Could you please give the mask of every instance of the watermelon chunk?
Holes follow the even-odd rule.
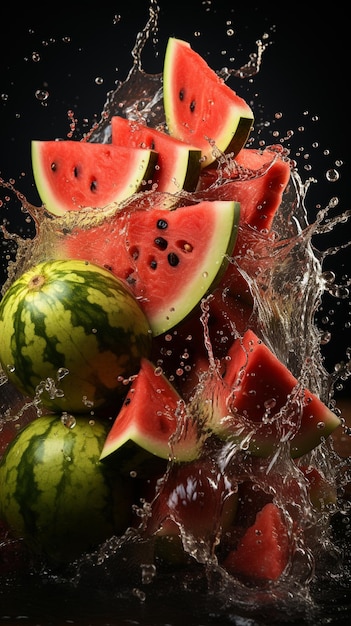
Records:
[[[202,167],[206,167],[216,160],[219,152],[230,152],[236,155],[244,145],[250,132],[253,122],[253,114],[248,104],[224,83],[222,79],[210,68],[204,59],[191,48],[189,43],[176,38],[170,37],[168,43],[164,60],[163,81],[165,117],[169,134],[187,143],[200,147],[203,155]],[[196,83],[193,81],[196,74]]]
[[[291,171],[291,165],[280,146],[272,146],[262,151],[244,148],[240,151],[229,169],[224,168],[219,171],[214,168],[207,168],[202,172],[197,193],[200,198],[210,200],[237,200],[241,205],[240,223],[235,254],[241,270],[253,278],[257,270],[257,260],[266,247],[271,245],[268,239],[271,231],[275,215],[282,201],[284,193],[289,183]],[[240,297],[252,304],[253,300],[248,284],[236,265],[231,263],[227,269],[223,282],[231,296]]]
[[[167,480],[159,481],[157,493],[152,500],[150,513],[146,529],[147,534],[161,536],[179,534],[181,529],[195,537],[205,539],[217,537],[220,532],[229,529],[234,522],[237,508],[237,493],[232,487],[229,481],[220,470],[214,458],[206,456],[187,463],[175,464],[170,467],[167,476]]]
[[[132,148],[142,148],[156,151],[159,156],[152,181],[153,186],[158,192],[176,193],[183,189],[190,192],[195,190],[197,185],[201,168],[200,162],[201,154],[200,150],[162,132],[135,121],[129,120],[120,116],[113,116],[111,119],[112,141],[114,145],[126,146]]]
[[[243,337],[234,341],[227,355],[222,361],[224,369],[223,377],[215,374],[212,381],[202,393],[210,394],[213,399],[213,415],[210,422],[214,431],[222,437],[231,437],[240,441],[247,437],[246,443],[253,454],[260,456],[269,456],[277,447],[280,442],[290,442],[290,453],[293,458],[302,456],[320,444],[341,424],[340,420],[315,394],[299,385],[297,380],[287,368],[257,336],[250,328],[245,332]]]
[[[123,446],[127,446],[129,456],[133,457],[133,452],[130,452],[130,442],[152,454],[164,459],[172,458],[177,461],[187,461],[197,457],[199,453],[200,444],[196,424],[186,420],[186,415],[184,426],[184,408],[180,396],[160,370],[152,362],[144,358],[141,362],[141,368],[130,389],[107,437],[101,453],[101,460],[113,454],[124,454]]]
[[[77,211],[86,207],[101,208],[115,202],[121,202],[148,184],[149,179],[152,178],[157,160],[157,152],[150,150],[134,149],[124,146],[116,146],[78,141],[68,140],[66,141],[32,141],[32,165],[34,178],[38,192],[43,203],[48,211],[56,215],[61,215],[68,211]]]
[[[234,202],[203,202],[190,206],[181,206],[173,210],[156,209],[160,194],[149,194],[144,200],[150,204],[144,209],[140,200],[132,203],[130,209],[116,211],[110,219],[103,220],[100,225],[94,226],[90,223],[84,227],[76,226],[57,242],[49,252],[63,258],[84,259],[106,267],[115,275],[126,281],[147,317],[154,336],[162,334],[185,318],[221,277],[228,262],[228,255],[233,254],[236,239],[240,208],[239,204]]]
[[[282,516],[280,509],[274,503],[267,503],[259,512],[253,525],[248,528],[239,542],[236,550],[230,551],[223,563],[224,568],[232,574],[241,576],[247,579],[259,581],[275,581],[282,575],[289,562],[289,538],[287,525]]]
[[[267,232],[271,229],[274,217],[281,203],[283,194],[290,180],[291,164],[280,146],[271,146],[263,150],[244,148],[240,151],[231,165],[230,170],[223,167],[220,171],[214,168],[207,168],[202,171],[199,183],[199,195],[207,199],[226,200],[232,199],[241,203],[241,223],[245,224],[260,232]]]

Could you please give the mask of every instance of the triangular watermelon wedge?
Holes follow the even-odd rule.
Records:
[[[185,142],[199,147],[203,153],[202,168],[210,165],[218,156],[215,151],[226,152],[237,154],[245,144],[253,123],[253,114],[248,104],[231,89],[224,82],[208,65],[204,59],[190,47],[189,43],[171,36],[169,39],[165,55],[163,75],[164,107],[167,126],[171,135]]]
[[[232,262],[228,267],[223,282],[229,294],[243,299],[249,304],[253,305],[253,298],[247,281],[242,274],[243,272],[253,279],[257,275],[260,252],[270,248],[271,244],[269,238],[275,217],[283,199],[283,195],[289,184],[291,172],[291,163],[280,146],[272,146],[263,150],[244,148],[240,151],[234,161],[228,163],[228,168],[206,168],[201,175],[196,196],[203,200],[235,200],[239,202],[241,207],[240,218],[240,226],[235,253],[240,269]]]
[[[190,192],[195,190],[197,185],[201,168],[201,150],[183,142],[159,130],[151,128],[141,123],[118,116],[111,117],[112,143],[116,145],[127,146],[133,148],[143,148],[156,151],[158,155],[158,160],[154,172],[152,183],[153,188],[158,192],[177,193],[183,189]]]
[[[75,226],[62,237],[47,251],[57,257],[83,259],[107,267],[113,274],[126,281],[146,315],[154,335],[160,335],[179,323],[192,311],[202,298],[219,280],[228,264],[228,256],[233,255],[240,212],[240,204],[233,202],[202,202],[189,206],[180,206],[172,210],[160,209],[162,194],[143,195],[144,206],[140,200],[131,202],[131,207],[116,211],[110,219],[105,219],[99,226],[92,226],[90,222],[81,227]]]
[[[222,565],[233,575],[238,575],[250,580],[275,581],[282,575],[289,562],[290,555],[288,527],[279,508],[274,503],[267,503],[259,512],[253,525],[248,528],[238,544],[237,549],[230,552]]]
[[[312,392],[302,387],[290,371],[258,337],[250,328],[244,334],[242,338],[235,339],[226,356],[222,361],[223,373],[213,371],[206,384],[202,385],[200,392],[204,396],[202,401],[195,397],[197,405],[204,406],[208,413],[209,405],[205,398],[211,397],[212,413],[207,421],[211,429],[223,439],[233,439],[257,456],[266,457],[275,452],[280,442],[290,446],[290,453],[293,458],[301,457],[322,443],[341,423],[339,418]]]
[[[192,460],[198,457],[201,445],[195,421],[187,420],[181,397],[159,368],[147,359],[143,357],[138,375],[132,383],[121,409],[117,416],[107,437],[101,453],[101,460],[113,454],[124,454],[122,448],[128,446],[128,454],[133,458],[133,453],[129,451],[131,443],[156,456],[167,460],[171,458],[179,462]]]
[[[68,211],[78,211],[84,207],[102,208],[111,203],[123,201],[134,193],[147,186],[152,178],[157,161],[157,152],[150,150],[134,149],[124,146],[117,146],[79,141],[67,140],[65,141],[32,141],[32,166],[35,183],[42,202],[50,213],[61,215]]]

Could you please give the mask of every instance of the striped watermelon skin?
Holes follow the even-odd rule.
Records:
[[[67,562],[92,549],[115,533],[122,534],[130,523],[131,516],[132,490],[130,482],[120,476],[118,471],[99,462],[99,458],[108,430],[108,423],[84,416],[70,417],[67,425],[56,415],[47,415],[35,419],[19,432],[8,448],[0,464],[0,520],[8,526],[15,537],[22,538],[33,555],[58,563]]]
[[[82,413],[110,402],[126,390],[122,380],[138,372],[141,357],[149,355],[151,348],[151,333],[148,321],[134,297],[122,281],[112,275],[109,271],[84,261],[61,260],[43,262],[23,274],[9,287],[0,304],[0,362],[8,378],[24,395],[35,397],[38,393],[38,384],[42,404],[54,411],[61,410]]]

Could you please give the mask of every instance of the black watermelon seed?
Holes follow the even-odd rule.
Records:
[[[154,240],[155,245],[161,250],[165,250],[167,248],[168,244],[167,240],[162,237],[156,237]]]
[[[51,165],[51,169],[54,173],[57,169],[57,166],[55,162],[52,162]]]
[[[179,264],[179,257],[173,252],[172,252],[168,254],[168,261],[170,265],[170,266],[175,267]]]
[[[77,178],[79,175],[79,169],[76,165],[76,167],[74,167],[73,173],[75,178]]]
[[[90,189],[92,192],[96,192],[98,187],[98,184],[96,180],[92,180],[94,181],[91,181],[90,185]]]
[[[156,224],[156,227],[159,229],[163,230],[167,228],[168,228],[168,223],[167,221],[163,219],[159,219]]]
[[[193,112],[194,112],[194,111],[196,107],[196,102],[193,100],[190,104],[190,111]]]
[[[153,258],[150,262],[150,265],[151,269],[155,270],[157,267],[157,261],[154,259]]]
[[[183,101],[184,99],[184,89],[181,89],[179,92],[179,97],[180,101]]]

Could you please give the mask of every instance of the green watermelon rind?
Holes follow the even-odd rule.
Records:
[[[103,208],[113,203],[120,203],[142,189],[144,184],[149,182],[153,175],[157,161],[157,153],[152,150],[132,149],[125,147],[71,140],[61,141],[46,141],[32,140],[31,147],[32,168],[34,179],[38,193],[43,204],[47,211],[58,216],[63,215],[68,211],[76,211],[82,208]],[[115,182],[109,182],[109,190],[104,196],[104,202],[96,206],[96,198],[92,192],[87,202],[82,205],[74,202],[74,193],[80,192],[81,181],[77,185],[77,178],[74,173],[76,164],[70,151],[80,152],[85,159],[89,150],[91,154],[89,166],[96,175],[97,171],[104,178],[111,177],[113,161],[105,163],[102,169],[100,161],[101,155],[116,153]],[[65,180],[57,187],[59,182],[49,178],[49,173],[53,170],[52,165],[59,152],[67,149],[68,153],[64,161],[72,159],[71,169]],[[128,172],[122,186],[121,181],[122,168],[117,159],[120,153],[128,163]],[[49,163],[46,153],[50,149],[52,155]],[[71,194],[69,200],[64,200],[62,196],[63,192],[66,197]]]
[[[255,387],[256,374],[255,367],[251,370],[249,364],[247,375],[250,379],[252,386],[248,391],[243,383],[246,365],[244,355],[247,350],[253,352],[255,345],[261,346],[263,351],[262,364],[262,373],[268,372],[266,381],[260,383],[267,390],[268,378],[272,376],[272,390],[275,384],[282,396],[285,392],[288,407],[288,397],[290,397],[291,407],[295,407],[297,421],[299,420],[297,432],[293,432],[292,426],[283,426],[285,443],[289,445],[290,458],[300,458],[323,443],[341,424],[339,417],[332,411],[314,394],[307,389],[303,389],[303,399],[297,392],[297,399],[293,398],[295,388],[299,387],[298,381],[250,328],[244,335],[243,347],[243,360],[239,369],[231,370],[231,358],[225,360],[229,370],[222,377],[215,371],[208,372],[208,378],[203,378],[205,393],[211,396],[212,403],[206,402],[201,391],[196,395],[194,402],[198,412],[208,416],[207,423],[213,434],[223,441],[231,441],[243,447],[254,456],[266,458],[275,453],[282,442],[278,440],[276,429],[269,431],[269,422],[251,421],[250,414],[243,416],[240,410],[240,400],[236,405],[236,397],[248,396],[250,392],[255,395],[258,404],[263,402],[260,396],[260,387]],[[240,340],[235,339],[237,347]]]
[[[96,546],[114,534],[124,532],[130,522],[131,499],[128,492],[128,486],[118,471],[99,462],[99,456],[109,428],[108,423],[85,416],[69,417],[74,424],[70,427],[62,422],[58,415],[46,415],[35,419],[22,429],[10,443],[0,464],[0,517],[10,528],[14,536],[23,539],[33,552],[58,562],[68,561]]]
[[[152,185],[157,192],[175,194],[182,190],[191,192],[196,189],[201,168],[201,150],[195,147],[178,140],[164,132],[118,116],[113,116],[111,120],[112,138],[112,144],[128,146],[134,148],[141,148],[155,150],[159,155],[159,160],[156,166]],[[163,175],[160,183],[157,168],[162,167],[160,159],[164,156],[167,160],[167,166],[172,168],[167,174],[167,181]]]
[[[148,359],[141,359],[141,369],[130,389],[120,412],[117,416],[107,437],[100,456],[100,460],[104,460],[112,455],[117,456],[125,464],[125,458],[128,453],[137,463],[138,449],[164,460],[172,460],[178,462],[185,462],[194,460],[200,456],[201,443],[197,424],[189,419],[186,428],[182,428],[187,415],[179,416],[177,411],[181,411],[182,398],[164,374]],[[140,402],[140,398],[143,392],[149,394],[145,401],[146,405]],[[142,462],[145,458],[143,454],[138,454]],[[161,425],[167,421],[167,430]],[[156,398],[156,404],[152,402],[153,394]],[[180,426],[179,419],[183,419]],[[135,401],[138,406],[135,410]],[[125,425],[127,415],[127,425]]]
[[[245,101],[235,94],[225,83],[221,82],[218,76],[206,63],[202,57],[192,50],[189,43],[171,36],[166,49],[163,74],[163,94],[166,124],[170,135],[182,141],[197,145],[201,148],[203,156],[201,164],[202,168],[206,167],[215,161],[220,153],[232,153],[235,157],[245,144],[252,128],[254,117],[252,111]],[[199,128],[192,127],[182,120],[182,116],[177,114],[177,104],[179,100],[179,94],[174,92],[176,82],[173,78],[174,67],[177,60],[177,50],[185,48],[191,50],[191,71],[196,74],[196,84],[192,91],[196,92],[198,83],[201,89],[205,91],[207,99],[212,98],[210,88],[217,92],[221,115],[211,132],[206,124],[205,116],[206,112],[201,110],[201,122],[205,127],[199,136]],[[223,121],[223,112],[226,103],[229,113]],[[233,97],[237,99],[234,105]],[[182,64],[182,72],[185,69]],[[211,106],[215,106],[212,102]]]
[[[147,318],[134,297],[123,282],[101,267],[85,261],[68,259],[42,262],[22,274],[7,290],[0,304],[0,362],[5,374],[21,393],[32,398],[38,395],[38,386],[43,386],[40,397],[42,404],[50,409],[84,413],[108,403],[125,393],[123,380],[138,372],[141,356],[148,356],[151,350],[151,332]]]

